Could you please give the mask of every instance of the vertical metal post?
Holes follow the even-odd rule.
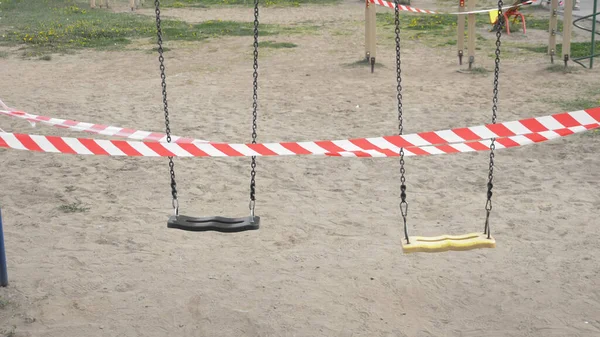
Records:
[[[2,222],[2,217],[1,208],[0,211],[0,286],[5,287],[8,285],[8,278],[6,258],[4,240],[4,234]]]
[[[595,45],[596,25],[597,16],[598,12],[597,3],[598,0],[594,0],[593,11],[592,13],[594,14],[592,17],[592,28],[591,47],[590,68],[591,70],[593,67],[593,63],[595,52]]]

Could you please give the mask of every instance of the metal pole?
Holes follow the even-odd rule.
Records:
[[[595,45],[596,25],[596,20],[598,12],[597,11],[597,1],[599,0],[594,0],[593,12],[592,21],[592,28],[591,47],[590,68],[591,69],[592,69],[595,52]]]
[[[4,235],[2,223],[2,219],[1,208],[0,211],[0,286],[5,287],[8,285],[8,278],[6,258],[4,240]]]

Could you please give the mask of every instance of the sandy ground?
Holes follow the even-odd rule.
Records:
[[[399,207],[399,165],[397,159],[362,159],[307,157],[258,158],[257,212],[262,218],[261,230],[234,235],[188,233],[165,228],[171,204],[167,159],[119,158],[42,154],[11,150],[0,150],[0,192],[11,285],[1,290],[0,324],[6,336],[80,337],[85,336],[303,336],[390,336],[486,336],[600,336],[600,241],[599,136],[591,132],[551,142],[498,152],[492,229],[498,243],[496,249],[435,254],[402,255]],[[362,8],[355,0],[345,6],[325,7],[313,18],[310,8],[262,10],[263,22],[300,22],[310,20],[324,26],[317,34],[268,38],[300,45],[292,50],[266,50],[261,53],[259,141],[330,139],[393,134],[397,131],[393,40],[381,41],[378,58],[382,65],[373,75],[366,68],[345,66],[363,56]],[[17,56],[2,60],[1,98],[9,105],[32,113],[155,131],[164,130],[157,56],[145,51],[89,52],[54,57],[51,61],[23,60]],[[166,60],[173,134],[238,143],[250,139],[251,103],[251,38],[216,39],[194,45],[172,44]],[[403,74],[406,133],[481,124],[491,119],[492,75],[460,74],[454,47],[431,49],[414,40],[403,42]],[[466,233],[483,228],[488,153],[407,158],[410,234]],[[539,53],[526,56],[512,55],[502,62],[499,121],[505,121],[560,112],[559,100],[586,98],[587,92],[600,84],[599,69],[568,74],[548,72],[549,59]],[[196,159],[175,160],[183,214],[247,216],[249,159]],[[5,131],[77,136],[81,134],[1,117],[0,125]],[[209,18],[211,10],[170,11],[194,22]],[[476,62],[490,71],[493,67],[492,50],[482,50]],[[240,9],[215,10],[215,19],[231,13],[235,19],[252,18]],[[80,201],[87,212],[65,213],[59,207]]]

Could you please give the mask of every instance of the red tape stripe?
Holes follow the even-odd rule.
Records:
[[[299,145],[300,144],[289,142],[285,142],[287,143],[281,143],[280,145],[290,151],[296,154],[301,155],[307,155],[312,153]]]
[[[89,151],[97,155],[109,155],[109,153],[101,147],[92,139],[85,139],[81,138],[83,139],[79,139],[80,143],[86,147]]]
[[[42,148],[28,135],[15,135],[16,138],[20,141],[23,146],[29,150],[34,151],[43,152]]]
[[[150,149],[162,156],[173,157],[174,155],[171,151],[167,150],[161,143],[148,142],[146,143],[145,143]]]
[[[46,136],[46,138],[58,151],[62,153],[73,154],[77,154],[77,152],[70,147],[61,137],[53,136]]]
[[[555,115],[554,118],[565,127],[572,127],[580,125],[581,124],[567,113],[563,113],[561,114]]]
[[[137,156],[141,156],[142,154],[131,146],[130,144],[124,141],[112,141],[111,143],[121,150],[124,153],[128,156],[134,157]]]
[[[208,157],[209,155],[205,152],[201,150],[195,145],[191,143],[183,143],[179,145],[182,147],[181,148],[188,152],[194,156],[204,157]]]

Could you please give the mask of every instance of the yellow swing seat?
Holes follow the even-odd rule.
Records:
[[[406,243],[405,239],[402,240],[403,253],[412,253],[421,252],[432,253],[450,251],[464,251],[485,248],[496,248],[496,243],[492,236],[488,239],[487,234],[481,233],[468,233],[470,234],[458,235],[445,235],[433,237],[414,236],[409,238],[410,243]]]

